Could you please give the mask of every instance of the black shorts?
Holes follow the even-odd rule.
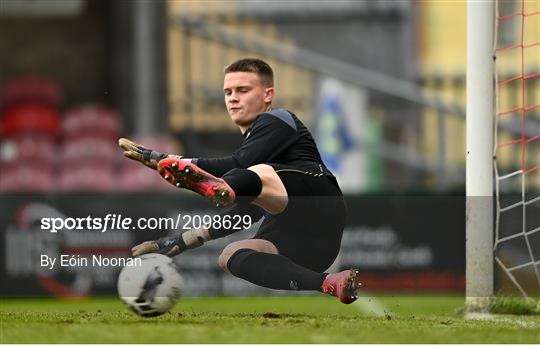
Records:
[[[272,165],[288,192],[288,204],[285,210],[277,215],[266,215],[254,239],[264,239],[273,243],[280,254],[285,256],[302,266],[321,273],[333,263],[339,252],[346,216],[346,206],[341,192],[334,177],[318,172],[310,172],[291,167]]]

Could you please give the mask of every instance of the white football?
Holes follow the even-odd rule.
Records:
[[[132,311],[141,316],[150,317],[161,315],[171,309],[176,303],[181,296],[182,280],[175,263],[169,257],[159,254],[145,254],[136,258],[141,260],[138,265],[130,266],[125,266],[121,271],[118,278],[118,292],[120,297]]]

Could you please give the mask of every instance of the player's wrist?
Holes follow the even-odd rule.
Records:
[[[142,155],[143,153],[143,160],[147,162],[151,161],[155,161],[158,162],[163,159],[168,157],[168,155],[154,150],[150,150],[146,149],[148,150],[143,150]]]
[[[207,241],[211,240],[210,236],[208,232],[208,229],[203,226],[192,229],[182,233],[180,239],[184,243],[185,249],[191,249],[199,247],[203,245]]]

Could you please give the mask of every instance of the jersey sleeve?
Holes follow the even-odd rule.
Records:
[[[218,158],[199,158],[196,164],[201,168],[214,175],[221,176],[230,170],[236,168],[246,168],[258,164],[271,162],[290,146],[296,139],[296,128],[279,118],[267,113],[263,113],[257,119],[248,137],[244,141],[241,147],[230,156]]]

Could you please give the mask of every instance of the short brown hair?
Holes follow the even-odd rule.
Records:
[[[235,72],[249,72],[256,73],[259,77],[263,85],[267,87],[273,87],[273,71],[271,67],[264,61],[260,59],[254,58],[245,58],[236,61],[232,63],[224,69],[225,74]]]

